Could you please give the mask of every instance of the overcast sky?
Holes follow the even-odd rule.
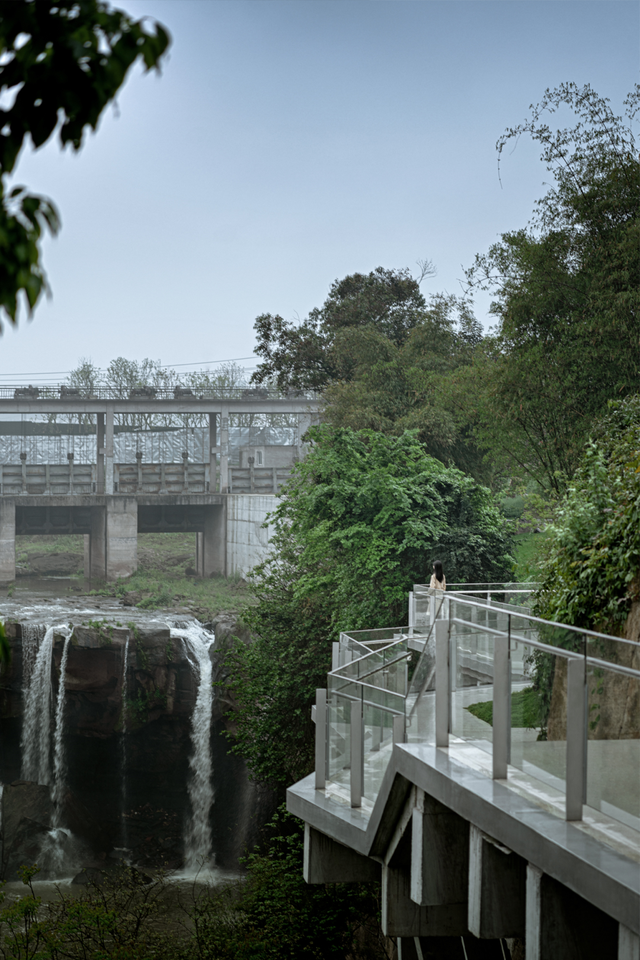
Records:
[[[36,375],[47,371],[57,381],[84,356],[103,367],[116,356],[197,367],[205,362],[249,357],[254,350],[254,317],[267,311],[295,320],[322,303],[333,280],[378,266],[417,269],[416,260],[431,258],[439,275],[423,284],[423,292],[459,292],[464,269],[503,232],[525,226],[548,177],[533,145],[524,140],[504,159],[500,186],[494,144],[506,126],[521,122],[546,89],[568,80],[590,84],[621,113],[623,99],[638,77],[639,4],[634,0],[469,2],[418,0],[125,0],[117,4],[135,15],[160,19],[174,39],[161,77],[136,71],[80,154],[62,153],[56,144],[22,154],[15,181],[55,199],[64,223],[59,238],[45,243],[45,264],[54,297],[0,339],[0,373],[5,381],[47,379]],[[478,319],[488,325],[487,301],[477,303]]]

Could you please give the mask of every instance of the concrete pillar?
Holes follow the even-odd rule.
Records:
[[[91,524],[89,570],[90,579],[102,580],[106,580],[106,508],[99,506],[91,508]]]
[[[98,413],[96,419],[97,419],[96,430],[96,445],[97,451],[96,466],[97,494],[103,495],[105,491],[105,417],[104,413]]]
[[[466,928],[469,874],[469,822],[418,789],[412,818],[411,871],[410,897],[415,903],[425,906],[450,905],[461,905],[464,910]]]
[[[0,503],[0,582],[9,582],[15,580],[15,501],[10,498],[1,498]]]
[[[468,933],[467,924],[467,903],[435,906],[419,906],[410,898],[410,870],[405,867],[384,864],[382,868],[382,886],[381,923],[383,932],[386,936],[397,937],[460,937]]]
[[[195,566],[196,574],[201,578],[204,574],[204,559],[203,555],[204,547],[204,534],[201,532],[197,532],[195,536],[196,537],[195,550]]]
[[[138,511],[137,500],[132,497],[124,497],[114,496],[107,499],[106,514],[106,579],[111,581],[130,576],[137,568],[137,541]]]
[[[640,960],[640,936],[622,924],[619,924],[618,949],[617,960]]]
[[[618,956],[618,922],[593,905],[534,866],[529,864],[527,868],[526,891],[526,960],[601,960]]]
[[[311,884],[367,882],[380,880],[380,864],[326,836],[305,823],[303,873],[304,881]]]
[[[226,543],[227,539],[226,522],[226,502],[220,505],[204,507],[205,517],[203,540],[202,576],[207,577],[214,575],[227,576]]]
[[[523,938],[525,933],[526,863],[523,859],[485,835],[475,826],[471,824],[469,842],[469,906],[468,923],[470,932],[477,938]]]
[[[114,408],[113,404],[107,404],[106,415],[105,457],[105,491],[108,496],[114,495]]]
[[[84,579],[90,579],[91,575],[91,534],[85,534],[83,539],[84,561]]]
[[[213,493],[217,491],[217,414],[211,413],[209,416],[209,453],[210,479],[209,492]]]
[[[221,411],[220,436],[220,493],[229,493],[229,410],[228,406],[223,406]]]

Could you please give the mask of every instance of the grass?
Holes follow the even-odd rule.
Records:
[[[521,691],[512,694],[511,703],[511,728],[537,729],[540,725],[540,702],[538,694],[531,686]],[[476,717],[492,726],[493,720],[493,701],[485,701],[469,705],[466,709]]]
[[[548,536],[545,532],[538,534],[532,533],[517,534],[514,538],[515,542],[515,554],[516,564],[514,570],[515,577],[518,582],[524,582],[531,579],[535,581],[538,577],[537,560],[542,547]]]
[[[138,570],[133,576],[113,584],[93,582],[87,592],[91,595],[126,597],[128,593],[137,606],[143,609],[160,609],[171,610],[177,607],[187,610],[199,619],[206,621],[222,611],[236,613],[250,598],[249,586],[240,578],[223,578],[199,579],[191,574],[195,561],[195,535],[178,533],[138,534]],[[40,554],[77,553],[79,571],[83,570],[84,540],[82,535],[64,536],[21,536],[17,538],[16,547],[17,560],[23,568],[28,568],[30,556]],[[85,581],[81,572],[73,577],[80,585]]]

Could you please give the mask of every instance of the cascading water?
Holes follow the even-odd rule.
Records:
[[[29,687],[36,661],[39,647],[41,641],[46,632],[46,626],[38,623],[22,622],[21,625],[22,647],[22,677],[23,691],[27,691]]]
[[[41,860],[42,867],[49,875],[58,876],[63,871],[67,857],[67,848],[71,839],[71,832],[62,826],[62,811],[65,794],[66,780],[66,764],[64,734],[64,714],[66,671],[71,630],[66,627],[59,627],[58,631],[64,635],[65,639],[60,668],[59,684],[56,708],[56,718],[54,738],[54,757],[52,794],[53,812],[51,828],[43,844]]]
[[[184,628],[172,628],[171,634],[183,640],[191,664],[198,676],[198,687],[195,706],[191,722],[192,752],[190,759],[191,776],[188,787],[192,814],[185,833],[185,866],[187,870],[197,870],[210,860],[212,840],[209,816],[214,797],[212,781],[212,767],[210,733],[213,695],[212,680],[212,665],[208,651],[215,639],[213,635],[198,624],[193,623]]]
[[[55,626],[49,626],[38,650],[26,697],[22,733],[22,779],[49,785],[51,777],[50,751],[51,707],[51,665]]]

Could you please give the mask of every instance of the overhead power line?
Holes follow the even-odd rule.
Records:
[[[208,364],[215,364],[236,362],[255,359],[255,355],[251,355],[243,358],[231,358],[223,360],[194,361],[189,363],[169,364],[158,364],[163,368],[171,368],[191,366],[200,366]],[[43,371],[0,373],[0,378],[13,378],[26,376],[37,377],[46,377],[63,375],[67,375],[74,372],[73,370],[67,370],[63,371]],[[95,368],[100,372],[106,372],[106,368]]]

